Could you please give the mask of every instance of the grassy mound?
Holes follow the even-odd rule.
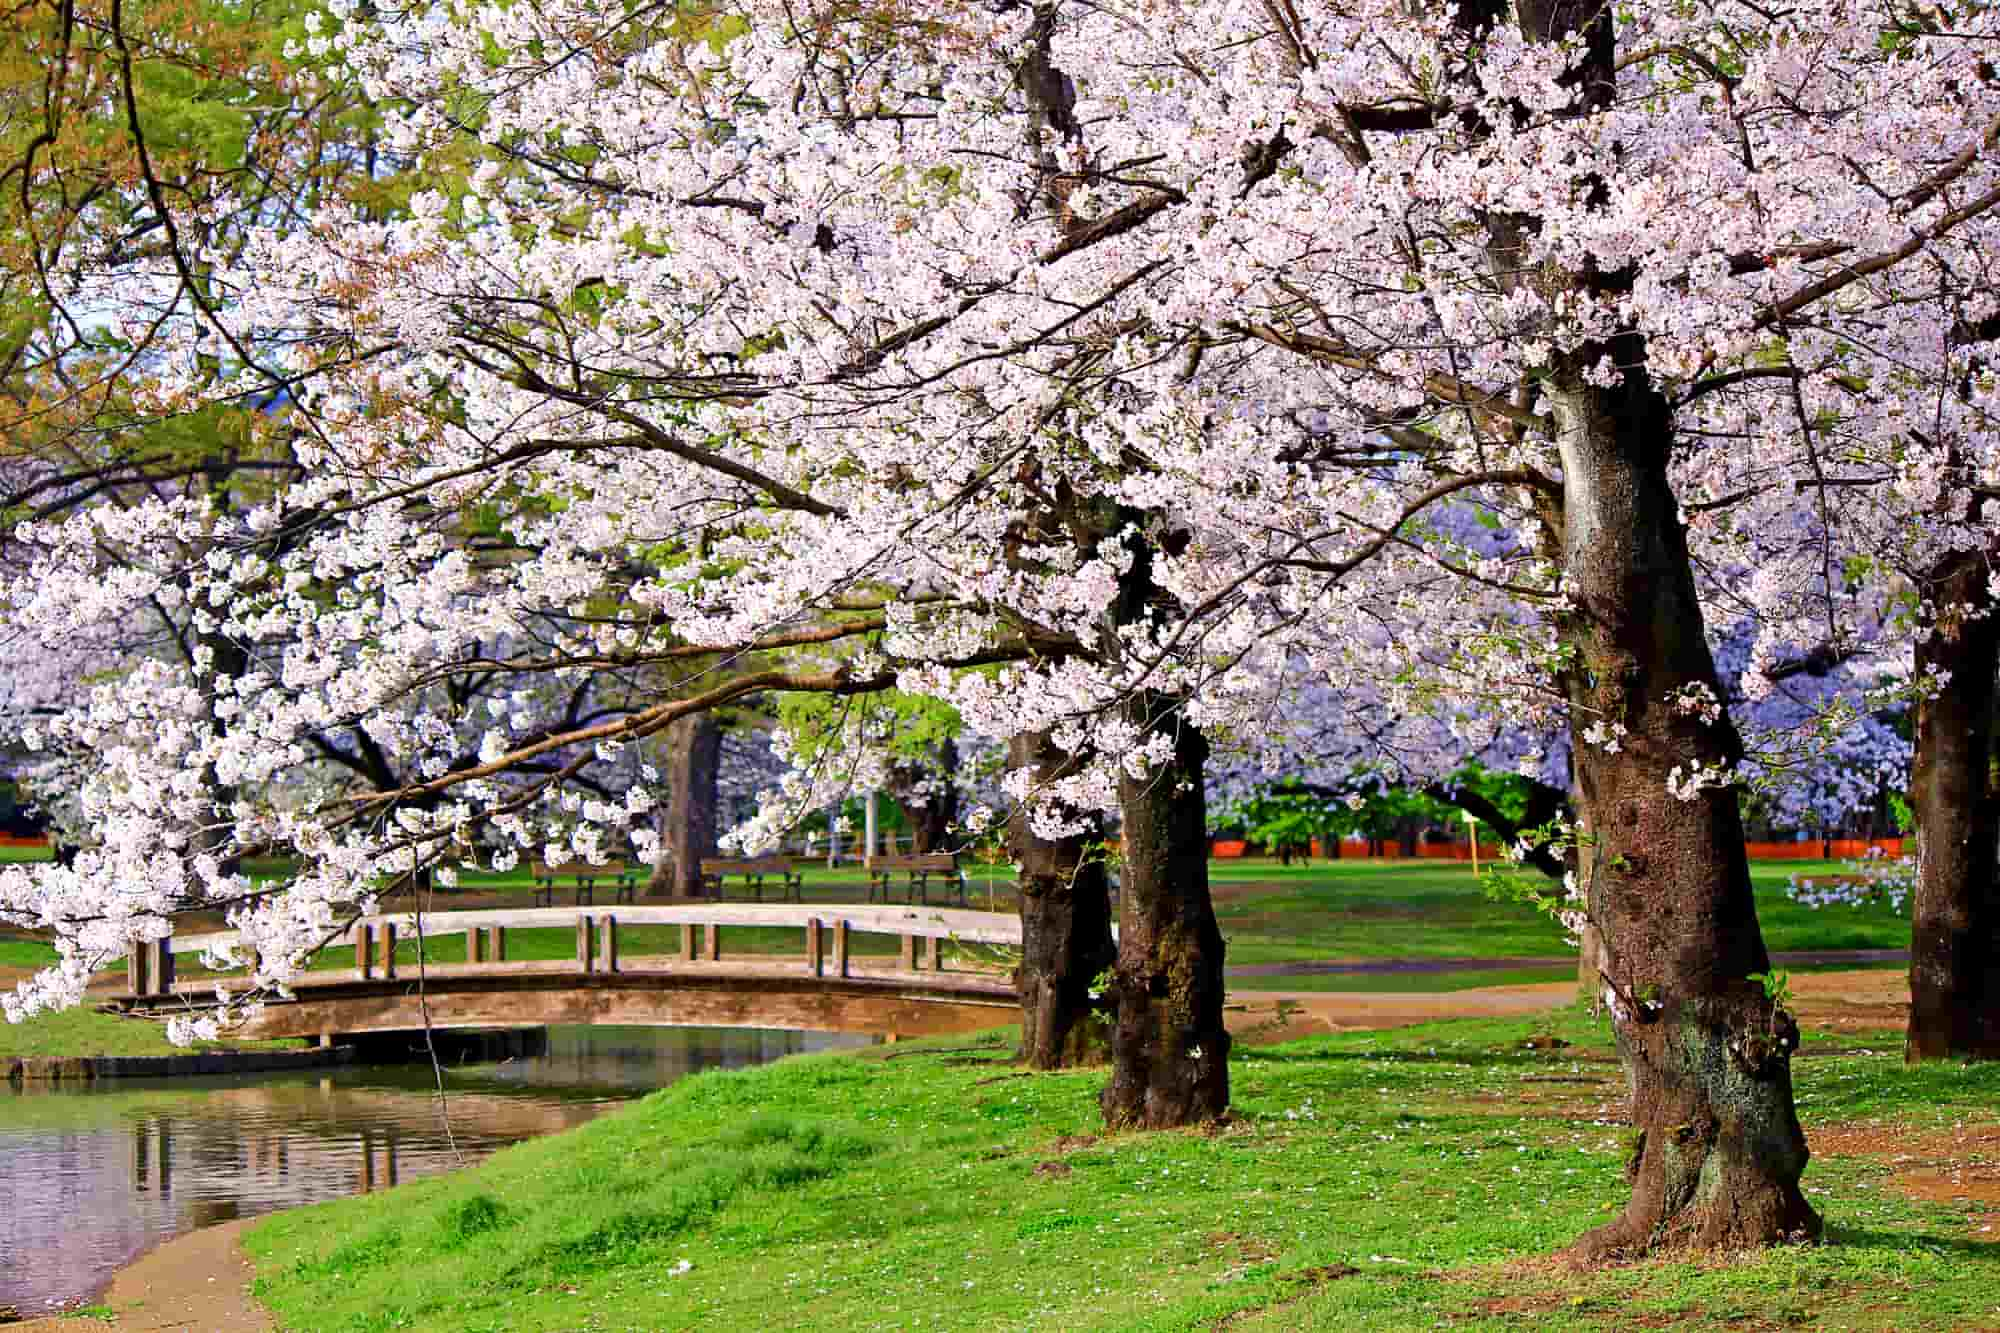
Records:
[[[1618,1123],[1621,1080],[1601,1025],[1579,1012],[1532,1022],[1467,1021],[1242,1051],[1234,1065],[1238,1119],[1215,1132],[1097,1138],[1099,1073],[1028,1076],[1010,1066],[1008,1035],[789,1059],[758,1070],[700,1075],[584,1128],[508,1150],[474,1169],[264,1221],[248,1234],[262,1298],[286,1327],[311,1330],[746,1329],[1309,1329],[1503,1328],[1546,1317],[1566,1328],[1960,1328],[1987,1324],[2000,1304],[1999,1203],[1920,1187],[1978,1159],[1979,1125],[1994,1131],[2000,1068],[1903,1068],[1895,1038],[1814,1040],[1797,1066],[1803,1114],[1820,1150],[1806,1181],[1832,1243],[1727,1262],[1653,1262],[1579,1277],[1542,1260],[1621,1201],[1629,1131]]]

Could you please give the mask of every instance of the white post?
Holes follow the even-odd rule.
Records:
[[[837,867],[840,849],[840,834],[838,824],[844,802],[838,801],[829,807],[828,816],[829,847],[827,864],[830,869]]]
[[[865,803],[864,864],[870,864],[878,852],[878,821],[877,792],[871,789],[867,794]]]
[[[1468,829],[1471,845],[1471,856],[1472,872],[1476,881],[1479,875],[1477,832],[1477,822],[1471,812],[1467,811],[1461,813]]]

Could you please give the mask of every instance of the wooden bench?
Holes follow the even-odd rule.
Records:
[[[878,890],[884,903],[890,901],[892,876],[904,874],[908,901],[927,905],[927,891],[932,877],[942,880],[947,892],[955,889],[960,906],[966,906],[966,878],[955,854],[946,853],[873,857],[867,864],[869,875],[869,901],[874,901]]]
[[[614,892],[614,902],[634,902],[637,870],[627,865],[595,865],[581,861],[553,864],[538,860],[531,864],[531,874],[535,884],[534,901],[537,906],[554,906],[553,899],[559,881],[566,881],[573,890],[575,905],[593,905],[595,884],[601,880],[611,881]]]
[[[781,855],[743,859],[704,859],[699,863],[703,888],[711,889],[717,897],[725,896],[726,879],[733,875],[741,877],[757,901],[761,901],[765,878],[773,876],[777,877],[780,900],[788,897],[793,901],[802,901],[801,894],[803,875],[790,858]]]

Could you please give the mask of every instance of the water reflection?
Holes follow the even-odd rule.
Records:
[[[446,1070],[448,1133],[427,1067],[381,1067],[223,1079],[118,1081],[53,1089],[0,1088],[0,1306],[17,1305],[26,1313],[81,1299],[102,1286],[118,1267],[167,1238],[202,1226],[385,1187],[478,1159],[507,1144],[580,1124],[616,1104],[700,1070],[749,1066],[801,1051],[865,1044],[868,1038],[830,1034],[706,1029],[552,1028],[546,1054]]]

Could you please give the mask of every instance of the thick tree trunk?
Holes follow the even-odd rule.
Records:
[[[1809,1154],[1794,1108],[1789,1065],[1798,1029],[1753,977],[1771,967],[1754,911],[1736,792],[1728,786],[1686,790],[1691,764],[1731,763],[1741,745],[1726,715],[1711,725],[1684,702],[1703,689],[1720,698],[1676,500],[1667,481],[1671,409],[1639,370],[1613,390],[1591,387],[1577,364],[1562,368],[1550,385],[1563,463],[1565,586],[1576,604],[1562,628],[1577,657],[1571,677],[1571,713],[1579,798],[1596,841],[1589,913],[1601,931],[1605,985],[1639,1139],[1629,1167],[1633,1193],[1621,1217],[1579,1239],[1574,1252],[1589,1259],[1665,1246],[1739,1248],[1817,1235],[1821,1222],[1797,1187]],[[1618,366],[1644,365],[1643,346],[1623,337],[1602,350]],[[1610,743],[1583,739],[1592,724],[1624,728]],[[1669,790],[1678,768],[1681,795]]]
[[[1105,865],[1092,846],[1098,839],[1097,830],[1050,840],[1034,833],[1021,809],[1012,815],[1008,831],[1010,852],[1019,865],[1019,889],[1023,938],[1022,959],[1017,978],[1022,1010],[1022,1059],[1033,1069],[1048,1070],[1101,1062],[1108,1049],[1110,1032],[1103,1013],[1110,1008],[1109,994],[1101,1007],[1091,1003],[1092,984],[1115,960]],[[1070,757],[1050,744],[1044,732],[1014,737],[1009,746],[1010,766],[1031,771],[1036,785],[1059,776]]]
[[[1974,552],[1953,559],[1929,591],[1929,600],[1941,610],[1939,626],[1915,646],[1915,665],[1919,679],[1933,671],[1949,674],[1938,694],[1917,704],[1911,795],[1920,840],[1913,917],[1910,1014],[1906,1044],[1906,1060],[2000,1058],[2000,890],[1994,883],[2000,860],[2000,799],[1992,779],[1996,722],[1995,677],[2000,665],[2000,610],[1992,605],[1986,561]]]
[[[660,812],[660,834],[665,857],[656,867],[648,885],[648,893],[690,898],[703,896],[699,861],[716,856],[718,831],[718,785],[722,731],[712,714],[699,713],[677,720],[667,728],[663,776],[668,792]]]
[[[1207,870],[1204,770],[1207,740],[1159,696],[1140,691],[1126,705],[1140,730],[1170,730],[1174,737],[1173,767],[1121,781],[1123,857],[1119,937],[1114,986],[1116,1001],[1112,1077],[1100,1099],[1105,1121],[1112,1127],[1165,1128],[1211,1121],[1227,1111],[1229,1096],[1227,1060],[1230,1038],[1223,1025],[1224,947],[1210,897]]]

